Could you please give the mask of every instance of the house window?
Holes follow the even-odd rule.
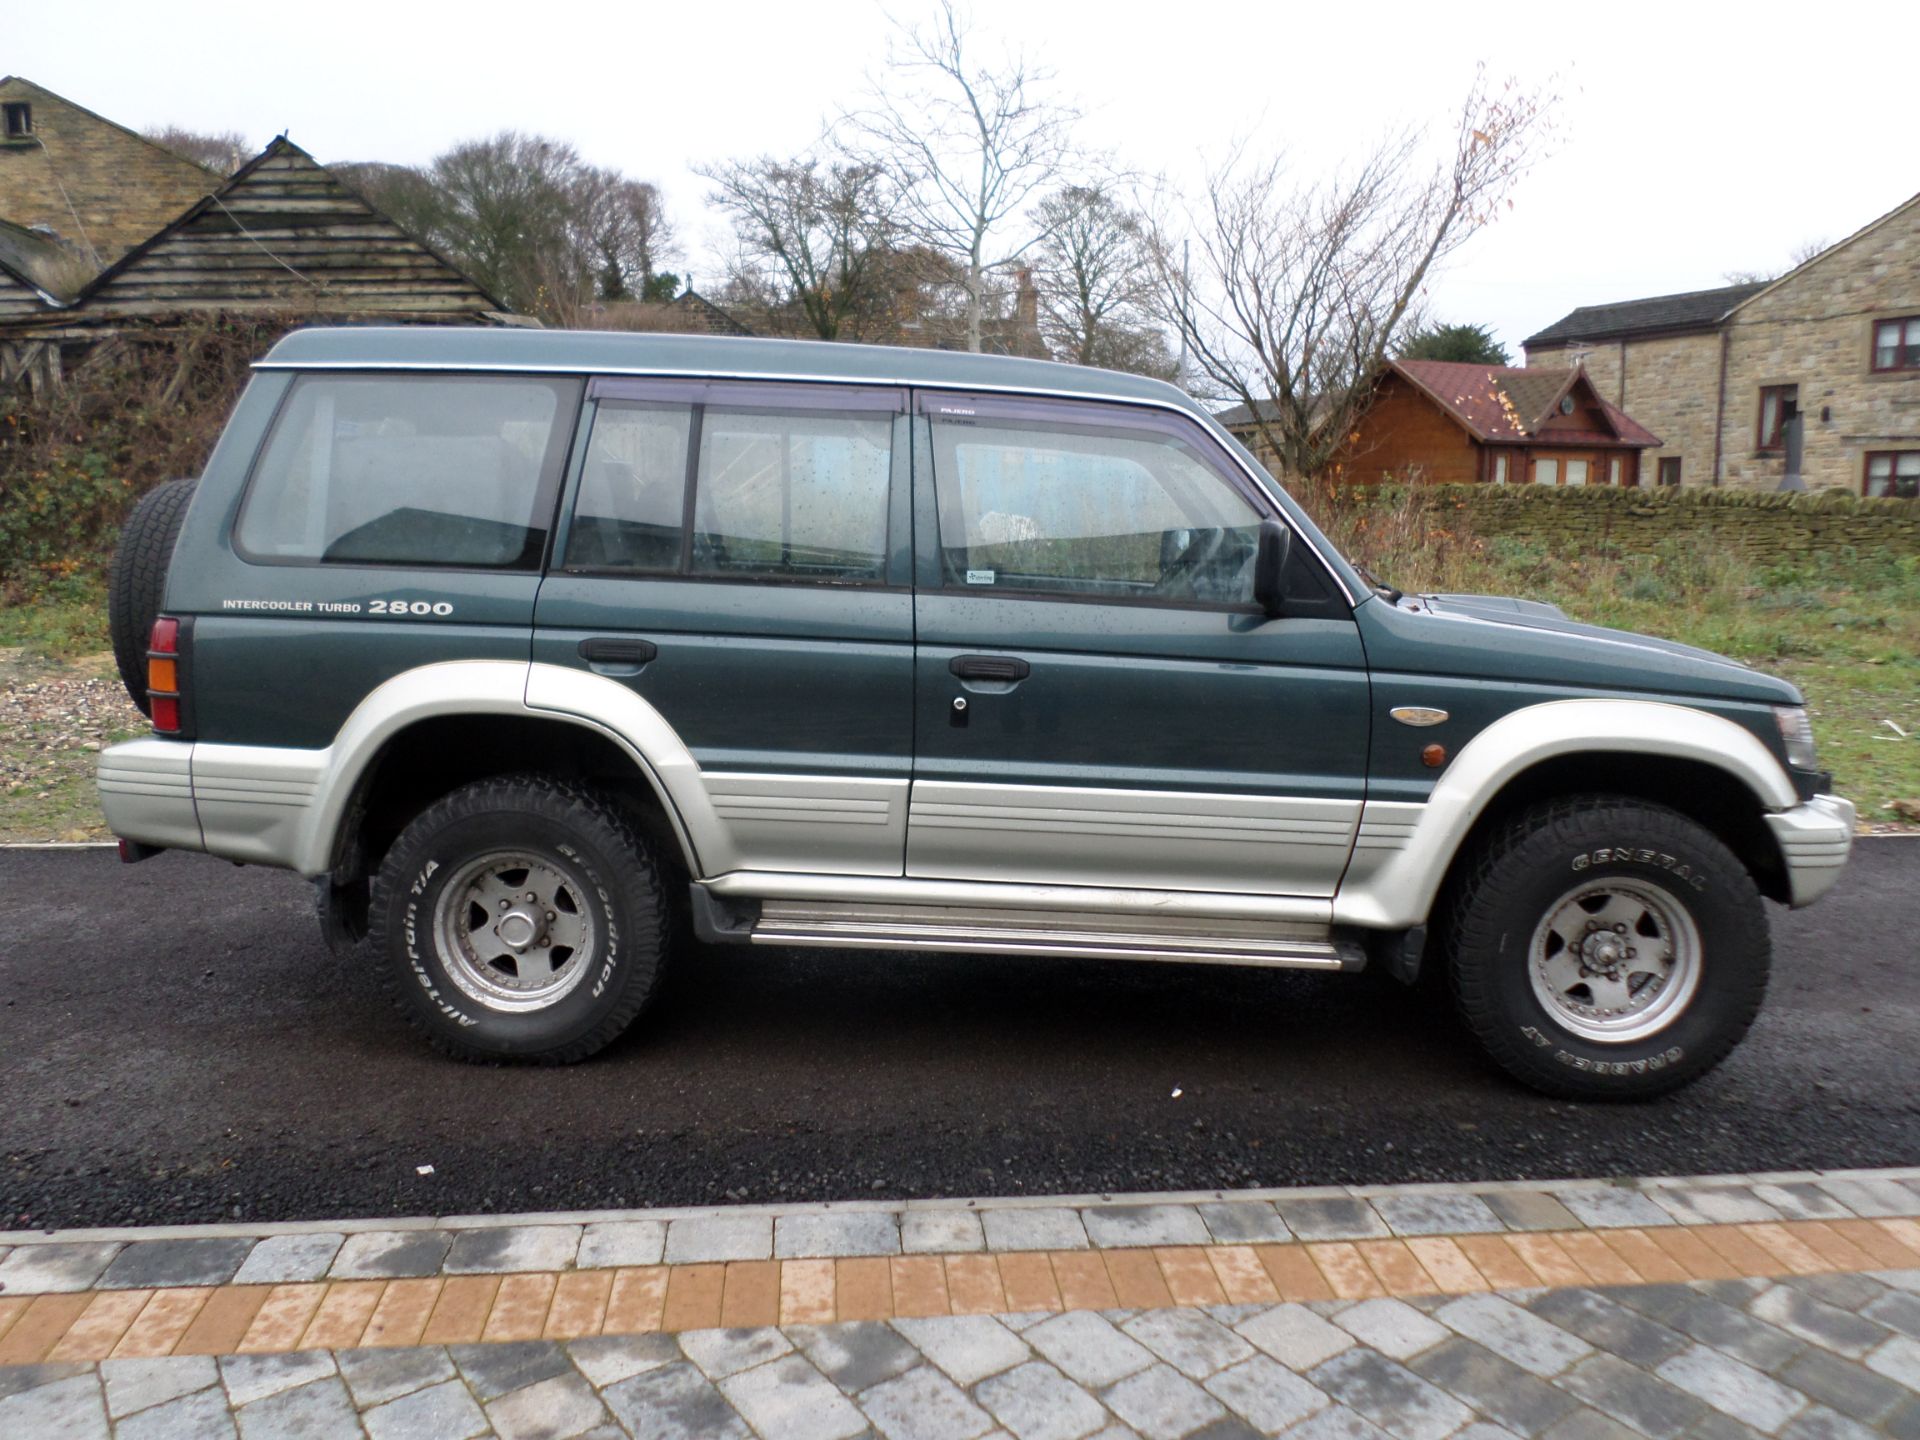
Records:
[[[1864,493],[1868,497],[1920,498],[1920,450],[1893,452],[1870,452],[1866,455]]]
[[[1623,464],[1622,459],[1616,456],[1609,459],[1609,475],[1608,484],[1613,487],[1618,487],[1622,485],[1623,477]]]
[[[1681,482],[1682,457],[1661,457],[1658,461],[1658,484],[1662,486],[1678,486]]]
[[[1566,470],[1565,485],[1570,486],[1585,486],[1588,482],[1590,463],[1584,459],[1571,459],[1566,462]]]
[[[1534,480],[1537,485],[1557,485],[1559,481],[1559,463],[1557,459],[1535,459],[1534,464]]]
[[[1875,372],[1920,369],[1920,315],[1875,322],[1872,367]]]
[[[1756,449],[1764,452],[1784,450],[1787,424],[1797,415],[1797,385],[1767,386],[1761,389],[1757,431]]]
[[[2,108],[4,112],[4,131],[6,138],[15,139],[25,138],[31,135],[33,130],[30,104],[25,102],[6,102]]]
[[[1493,483],[1503,485],[1509,482],[1509,457],[1505,455],[1495,455],[1493,462]]]

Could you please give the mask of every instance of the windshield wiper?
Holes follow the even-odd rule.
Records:
[[[1375,590],[1385,595],[1390,603],[1396,605],[1404,596],[1405,592],[1397,587],[1392,586],[1383,581],[1367,567],[1351,557],[1348,557],[1351,565]]]

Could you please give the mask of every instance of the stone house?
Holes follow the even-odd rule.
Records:
[[[1529,367],[1583,366],[1603,395],[1659,432],[1663,443],[1647,455],[1650,481],[1666,484],[1719,485],[1754,490],[1843,488],[1860,494],[1920,497],[1920,194],[1773,281],[1577,309],[1524,341]]]

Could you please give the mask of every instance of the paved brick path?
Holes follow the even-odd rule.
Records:
[[[560,1217],[0,1236],[0,1436],[547,1436],[1054,1436],[1290,1435],[1298,1440],[1497,1440],[1504,1434],[1553,1440],[1920,1437],[1920,1171],[1666,1181],[1276,1192],[1272,1194],[827,1207]]]

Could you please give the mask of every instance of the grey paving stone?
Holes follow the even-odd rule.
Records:
[[[1593,1228],[1613,1228],[1670,1225],[1677,1223],[1671,1215],[1638,1190],[1609,1186],[1555,1191],[1556,1198],[1578,1217],[1583,1225]]]
[[[993,1428],[994,1420],[946,1377],[931,1365],[921,1365],[862,1391],[857,1401],[878,1432],[889,1440],[970,1440]]]
[[[1096,1247],[1108,1248],[1168,1245],[1205,1245],[1211,1243],[1211,1235],[1198,1210],[1190,1206],[1168,1205],[1117,1205],[1090,1207],[1082,1212],[1081,1217],[1089,1238]]]
[[[1479,1197],[1512,1231],[1570,1230],[1580,1228],[1580,1221],[1559,1201],[1545,1191],[1506,1191],[1486,1194]]]
[[[1335,1357],[1308,1373],[1307,1379],[1376,1425],[1405,1440],[1440,1440],[1474,1418],[1466,1406],[1397,1362],[1372,1351],[1357,1348]]]
[[[317,1437],[361,1437],[364,1433],[345,1386],[337,1376],[331,1376],[251,1402],[235,1411],[241,1440],[313,1440]],[[376,1440],[397,1440],[392,1435],[382,1435]],[[459,1440],[449,1435],[432,1440]]]
[[[1504,1358],[1465,1338],[1454,1338],[1407,1363],[1415,1373],[1521,1436],[1535,1436],[1555,1425],[1578,1407],[1576,1400]]]
[[[1855,1313],[1825,1303],[1788,1285],[1775,1285],[1752,1300],[1747,1307],[1748,1313],[1826,1350],[1857,1359],[1888,1337],[1889,1330]]]
[[[1629,1428],[1618,1421],[1589,1408],[1583,1407],[1543,1433],[1539,1440],[1645,1440],[1640,1432]]]
[[[1229,1413],[1190,1433],[1188,1440],[1265,1440],[1261,1433],[1236,1415]]]
[[[763,1435],[802,1440],[847,1440],[867,1430],[869,1424],[858,1408],[800,1354],[793,1353],[720,1381],[719,1389],[743,1419]]]
[[[1198,1310],[1170,1308],[1143,1312],[1120,1327],[1125,1333],[1192,1379],[1202,1379],[1255,1353],[1255,1348],[1235,1332]]]
[[[1816,1182],[1820,1188],[1846,1206],[1856,1215],[1867,1217],[1910,1216],[1920,1215],[1920,1195],[1893,1180],[1871,1178],[1867,1179],[1824,1179]]]
[[[992,1317],[982,1315],[893,1320],[893,1327],[937,1366],[963,1387],[1030,1359],[1032,1352],[1023,1340]]]
[[[1365,1201],[1354,1198],[1329,1197],[1316,1199],[1284,1200],[1277,1202],[1277,1207],[1290,1230],[1302,1241],[1316,1241],[1389,1237],[1392,1233],[1384,1219]]]
[[[1695,1303],[1703,1292],[1690,1285],[1673,1283],[1608,1286],[1609,1297],[1655,1319],[1668,1323],[1672,1316],[1683,1312]]]
[[[196,1239],[141,1242],[128,1245],[109,1265],[97,1284],[102,1288],[141,1288],[175,1286],[219,1285],[231,1280],[252,1245],[245,1239]]]
[[[336,1353],[335,1360],[356,1404],[363,1409],[378,1405],[452,1377],[456,1371],[444,1349],[434,1346],[404,1348],[344,1350]]]
[[[1706,1346],[1696,1346],[1656,1367],[1655,1375],[1742,1422],[1771,1434],[1806,1405],[1805,1399],[1768,1376],[1739,1361]]]
[[[1773,1371],[1806,1348],[1800,1340],[1750,1315],[1698,1292],[1688,1292],[1683,1303],[1668,1310],[1661,1318],[1669,1326],[1761,1370]]]
[[[1464,1194],[1414,1194],[1376,1197],[1372,1204],[1396,1235],[1406,1236],[1499,1232],[1506,1228],[1499,1216],[1480,1198]]]
[[[1391,1298],[1379,1298],[1351,1306],[1334,1317],[1334,1322],[1365,1344],[1395,1359],[1405,1360],[1450,1338],[1452,1332],[1412,1307]]]
[[[1875,1424],[1893,1413],[1908,1393],[1904,1387],[1849,1360],[1817,1350],[1808,1350],[1780,1369],[1779,1378],[1806,1395],[1845,1414]]]
[[[223,1394],[215,1386],[142,1411],[118,1422],[114,1428],[115,1440],[231,1440],[236,1434],[236,1428]]]
[[[1593,1290],[1572,1288],[1545,1292],[1528,1306],[1534,1313],[1591,1344],[1647,1369],[1686,1349],[1690,1341],[1677,1332]]]
[[[1859,1313],[1910,1338],[1920,1338],[1920,1298],[1904,1292],[1885,1291],[1864,1306]],[[1832,1278],[1862,1278],[1858,1277],[1827,1277]]]
[[[581,1239],[581,1227],[572,1225],[541,1225],[492,1227],[458,1231],[442,1266],[447,1274],[496,1273],[561,1270],[573,1267]]]
[[[1871,1272],[1874,1278],[1885,1284],[1909,1293],[1920,1293],[1920,1268],[1904,1269],[1883,1270]]]
[[[1774,1281],[1764,1278],[1738,1278],[1734,1279],[1718,1279],[1694,1282],[1693,1287],[1699,1293],[1728,1306],[1739,1308],[1746,1306],[1751,1300],[1771,1287]]]
[[[90,1288],[123,1247],[117,1244],[39,1244],[16,1247],[0,1263],[0,1292],[11,1296],[40,1293],[70,1293]]]
[[[572,1440],[608,1421],[608,1413],[590,1384],[579,1375],[569,1373],[512,1392],[491,1402],[485,1411],[499,1440]]]
[[[979,1251],[985,1249],[985,1239],[980,1217],[976,1212],[959,1209],[946,1210],[909,1210],[901,1218],[901,1245],[904,1253],[946,1253]]]
[[[56,1363],[25,1365],[0,1365],[0,1399],[61,1380],[91,1373],[92,1366],[82,1363]]]
[[[1710,1413],[1704,1402],[1613,1356],[1596,1354],[1559,1378],[1557,1384],[1583,1401],[1653,1440],[1673,1440]]]
[[[217,1384],[219,1380],[218,1366],[212,1357],[195,1356],[108,1360],[101,1362],[99,1370],[110,1418],[117,1420],[125,1416]],[[220,1401],[225,1408],[225,1395]]]
[[[662,1262],[667,1228],[664,1221],[640,1220],[591,1223],[584,1228],[575,1264],[581,1269],[652,1265]]]
[[[98,1381],[92,1373],[86,1373],[52,1381],[0,1398],[0,1435],[26,1437],[60,1437],[66,1440],[107,1440],[108,1424]]]
[[[305,1351],[280,1354],[248,1355],[222,1358],[219,1363],[221,1377],[231,1404],[237,1408],[335,1374],[337,1366],[333,1356],[326,1351]]]
[[[1772,1206],[1786,1218],[1811,1220],[1849,1217],[1851,1212],[1836,1199],[1811,1182],[1793,1182],[1782,1184],[1758,1184],[1752,1188],[1756,1197]]]
[[[792,1353],[794,1346],[779,1329],[771,1327],[686,1332],[679,1336],[680,1349],[711,1379],[718,1380]]]
[[[1076,1382],[1099,1390],[1154,1363],[1153,1354],[1101,1315],[1080,1310],[1053,1317],[1025,1333],[1022,1339]]]
[[[1904,1336],[1894,1336],[1866,1356],[1864,1362],[1870,1370],[1894,1380],[1912,1390],[1920,1393],[1920,1343]]]
[[[974,1399],[1020,1440],[1082,1440],[1104,1427],[1111,1418],[1098,1401],[1045,1361],[1033,1361],[982,1381],[974,1390]]]
[[[1179,1440],[1227,1413],[1219,1402],[1169,1365],[1159,1364],[1119,1381],[1104,1392],[1100,1399],[1123,1421],[1148,1440]]]
[[[774,1233],[774,1254],[776,1258],[816,1258],[891,1255],[901,1253],[899,1222],[893,1214],[882,1212],[831,1213],[783,1216],[776,1221]]]
[[[348,1236],[328,1272],[333,1279],[422,1277],[438,1275],[454,1236],[446,1232],[425,1230],[363,1232]]]
[[[1543,1377],[1552,1377],[1593,1352],[1585,1341],[1497,1295],[1473,1295],[1453,1301],[1438,1310],[1435,1318],[1530,1372]]]
[[[1708,1415],[1688,1432],[1686,1440],[1765,1440],[1759,1431],[1719,1411],[1710,1411]]]
[[[1236,1331],[1269,1355],[1296,1370],[1308,1370],[1355,1345],[1353,1337],[1302,1305],[1287,1303],[1273,1308],[1235,1327]]]
[[[667,1264],[766,1259],[772,1256],[772,1219],[764,1215],[738,1214],[676,1220],[669,1223],[664,1258]]]
[[[1088,1249],[1089,1240],[1078,1212],[1065,1208],[1036,1207],[987,1210],[981,1217],[988,1250],[996,1251]]]
[[[1882,1422],[1880,1427],[1884,1434],[1895,1440],[1920,1440],[1920,1396],[1916,1396],[1906,1402]]]
[[[1327,1407],[1331,1400],[1315,1386],[1265,1355],[1256,1355],[1209,1378],[1202,1387],[1265,1434],[1276,1434]]]
[[[1781,1432],[1782,1440],[1880,1440],[1880,1436],[1869,1427],[1821,1405],[1812,1405],[1800,1412]]]
[[[1810,1275],[1786,1277],[1782,1282],[1822,1302],[1862,1313],[1875,1301],[1894,1293],[1887,1287],[1869,1276],[1856,1274],[1814,1274]]]
[[[1769,1222],[1783,1218],[1781,1212],[1745,1186],[1700,1187],[1655,1187],[1645,1193],[1681,1223],[1702,1224]]]
[[[638,1440],[753,1440],[752,1432],[724,1396],[692,1364],[683,1362],[656,1368],[607,1388],[601,1395],[620,1423]]]
[[[469,1440],[488,1431],[488,1420],[465,1386],[456,1379],[445,1381],[366,1411],[362,1419],[370,1440]]]
[[[1286,1440],[1387,1440],[1386,1433],[1344,1405],[1335,1404],[1284,1432]]]
[[[566,1351],[557,1342],[534,1341],[499,1344],[460,1345],[449,1347],[448,1353],[463,1374],[477,1398],[484,1403],[515,1389],[567,1372],[571,1367]]]
[[[345,1238],[341,1233],[274,1235],[255,1243],[233,1279],[240,1284],[272,1284],[313,1282],[325,1276]]]
[[[601,1389],[641,1373],[682,1359],[681,1352],[671,1336],[656,1334],[588,1337],[567,1342],[566,1349],[576,1366],[596,1388]]]
[[[837,1324],[784,1327],[788,1336],[821,1372],[847,1393],[859,1393],[921,1364],[922,1354],[883,1322],[850,1322]]]
[[[1221,1244],[1284,1243],[1293,1237],[1275,1205],[1267,1202],[1243,1201],[1219,1201],[1199,1204],[1196,1208],[1213,1239]]]

